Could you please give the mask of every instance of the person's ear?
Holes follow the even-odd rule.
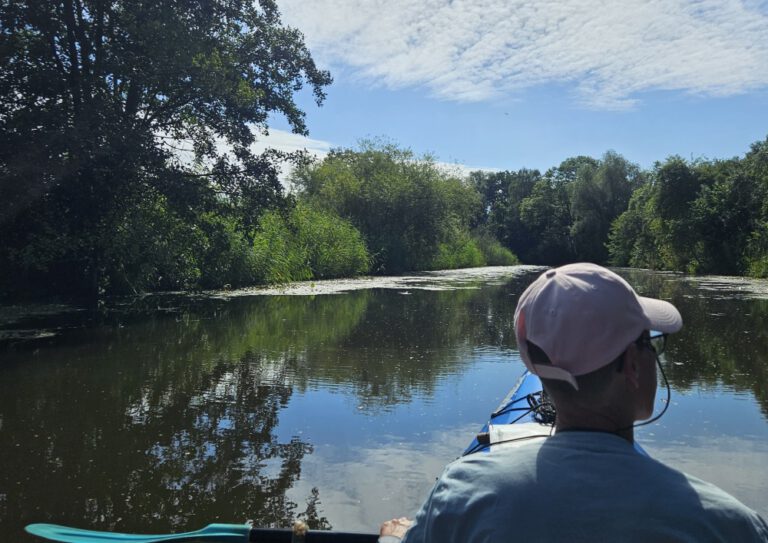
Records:
[[[639,366],[637,362],[639,354],[639,348],[635,343],[631,343],[628,347],[624,354],[623,374],[627,382],[636,389],[640,387],[639,378]]]

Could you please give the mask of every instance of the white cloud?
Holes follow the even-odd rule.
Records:
[[[425,85],[438,98],[462,101],[484,100],[546,83],[572,86],[580,101],[592,107],[622,109],[633,105],[642,91],[669,90],[716,96],[742,93],[768,85],[768,5],[762,0],[504,0],[279,0],[285,21],[303,31],[315,58],[337,72],[351,69],[353,76],[392,88]]]
[[[311,138],[283,130],[270,129],[268,134],[257,134],[255,143],[251,145],[251,149],[254,153],[259,154],[268,149],[274,149],[287,152],[291,152],[305,150],[317,159],[322,160],[335,145],[330,142]],[[492,171],[499,171],[499,169],[461,164],[457,162],[436,162],[437,167],[448,174],[460,177],[467,177],[469,173],[477,170]],[[192,148],[189,143],[171,139],[168,143],[173,145],[175,155],[178,161],[187,165],[191,164],[194,159]],[[279,177],[284,186],[289,187],[288,179],[292,169],[290,163],[284,163]],[[228,153],[231,149],[224,139],[220,138],[216,142],[219,153]]]
[[[314,139],[287,131],[270,129],[268,135],[261,134],[257,136],[257,141],[250,147],[254,152],[260,153],[267,149],[276,149],[282,151],[291,152],[305,150],[311,155],[318,159],[324,158],[333,146],[330,142]],[[283,163],[278,177],[285,188],[290,188],[289,179],[293,169],[290,163]]]
[[[290,152],[302,150],[306,150],[311,154],[319,158],[325,157],[332,147],[331,143],[326,141],[309,138],[301,135],[286,131],[270,129],[268,135],[257,135],[257,141],[250,147],[254,152],[260,153],[269,148]]]

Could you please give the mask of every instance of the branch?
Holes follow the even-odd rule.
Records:
[[[47,36],[51,55],[55,62],[57,68],[63,77],[66,78],[68,73],[60,58],[58,49],[56,43],[56,37],[55,33],[48,33]],[[68,106],[69,98],[67,94],[63,92],[62,97],[64,102],[65,110]]]
[[[182,92],[172,97],[169,97],[163,104],[156,107],[153,114],[147,116],[146,120],[150,125],[158,119],[165,112],[180,108],[189,103],[190,98],[187,94]]]
[[[78,56],[77,45],[74,28],[76,25],[72,0],[64,0],[64,18],[67,30],[67,36],[70,65],[69,77],[74,109],[76,114],[79,112],[82,100],[80,77],[80,61]]]
[[[75,30],[80,46],[81,60],[83,71],[86,76],[91,74],[91,65],[90,61],[91,49],[91,45],[85,30],[85,24],[82,5],[80,0],[74,0],[74,4],[76,20]]]
[[[141,90],[141,86],[138,81],[138,77],[136,74],[135,77],[128,82],[128,91],[125,105],[124,112],[127,117],[134,117],[137,111]]]
[[[94,68],[93,72],[96,77],[101,77],[103,61],[104,20],[105,15],[104,10],[104,0],[98,0],[96,4],[96,19],[95,34],[93,38],[94,44]]]
[[[217,172],[210,172],[206,173],[196,174],[185,172],[179,172],[179,175],[186,177],[197,178],[201,178],[225,175],[233,175],[244,174],[248,173],[248,169],[242,169],[240,170],[232,170],[224,172],[219,171]]]

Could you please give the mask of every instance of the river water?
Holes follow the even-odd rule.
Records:
[[[0,532],[2,541],[32,541],[21,529],[32,521],[132,532],[187,531],[215,521],[285,526],[298,515],[315,526],[354,531],[375,531],[382,520],[415,513],[445,464],[457,457],[522,372],[512,330],[513,310],[519,294],[542,269],[514,267],[430,273],[407,277],[309,283],[278,289],[185,295],[156,295],[112,302],[97,315],[68,306],[0,307]],[[671,300],[681,311],[686,327],[670,339],[662,361],[672,386],[672,406],[661,420],[639,431],[638,439],[652,456],[722,487],[768,517],[768,282],[724,277],[700,278],[635,270],[618,270],[642,294]]]

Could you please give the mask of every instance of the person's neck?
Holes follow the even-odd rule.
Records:
[[[614,434],[626,440],[630,443],[634,443],[634,428],[632,422],[624,423],[621,419],[598,412],[584,412],[571,416],[565,413],[558,412],[555,428],[555,432],[582,431],[588,431],[608,433]]]

